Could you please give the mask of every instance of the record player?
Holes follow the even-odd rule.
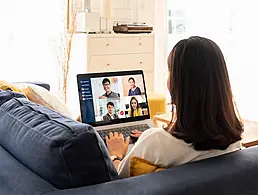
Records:
[[[113,29],[115,33],[151,33],[153,31],[153,27],[151,27],[147,25],[144,23],[134,23],[130,24],[118,24],[115,26],[113,26]]]

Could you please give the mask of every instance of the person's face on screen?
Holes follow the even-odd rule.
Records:
[[[113,106],[109,105],[108,105],[107,109],[109,114],[113,114],[114,108]]]
[[[133,110],[137,109],[137,101],[136,100],[132,100],[131,103],[131,107],[132,105]]]
[[[129,84],[130,88],[134,88],[135,84],[133,80],[129,80]]]
[[[110,85],[111,84],[107,82],[105,83],[104,83],[103,87],[106,92],[110,92],[111,90]]]

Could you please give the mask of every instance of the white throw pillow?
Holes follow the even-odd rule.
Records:
[[[73,119],[74,119],[74,117],[72,113],[67,107],[63,101],[54,94],[49,91],[46,89],[40,86],[33,84],[21,83],[17,83],[19,84],[15,84],[27,97],[29,100],[36,103],[54,110],[64,115]]]

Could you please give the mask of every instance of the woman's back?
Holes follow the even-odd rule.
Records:
[[[232,144],[225,150],[214,150],[198,151],[194,149],[191,145],[186,143],[182,140],[176,138],[162,128],[154,128],[145,131],[140,137],[136,144],[129,153],[120,164],[118,170],[119,176],[123,178],[130,176],[130,159],[134,156],[139,158],[144,159],[158,166],[167,168],[184,164],[190,162],[201,160],[239,150],[241,147],[240,141]]]
[[[133,156],[139,157],[158,165],[166,167],[174,166],[185,163],[215,156],[234,151],[239,150],[241,146],[240,141],[243,130],[243,126],[236,112],[236,106],[234,103],[229,78],[225,61],[222,53],[219,47],[212,41],[208,39],[200,37],[190,37],[189,39],[185,39],[178,42],[170,53],[168,60],[169,77],[168,78],[168,88],[171,96],[172,110],[172,119],[170,124],[166,128],[154,129],[149,130],[143,133],[130,152],[119,165],[119,173],[123,176],[128,176],[130,158]]]

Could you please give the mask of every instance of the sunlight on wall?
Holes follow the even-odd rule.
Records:
[[[55,83],[54,79],[56,75],[55,71],[53,71],[56,62],[53,54],[54,52],[52,47],[53,41],[52,42],[53,37],[57,35],[59,31],[60,22],[58,22],[60,15],[56,10],[60,10],[60,5],[55,1],[48,0],[42,1],[25,0],[19,1],[10,0],[3,3],[6,6],[1,6],[1,15],[3,14],[2,20],[9,24],[0,32],[2,33],[1,38],[6,41],[1,46],[1,50],[5,50],[7,55],[2,59],[1,65],[3,68],[11,70],[11,71],[0,73],[1,79],[5,79],[11,81],[21,81],[36,80],[48,82],[51,84]]]
[[[61,35],[64,29],[64,16],[65,12],[64,7],[64,1],[50,0],[39,1],[31,0],[7,0],[9,1],[0,0],[1,4],[0,9],[0,22],[3,27],[0,32],[0,50],[1,54],[0,73],[0,79],[11,81],[41,81],[49,83],[51,86],[51,91],[56,94],[58,94],[58,77],[57,66],[59,65],[57,61],[57,50]],[[75,49],[72,56],[72,66],[69,81],[68,94],[68,105],[72,112],[78,113],[79,109],[77,93],[77,88],[76,77],[77,71],[83,72],[83,68],[79,68],[84,65],[83,56],[85,56],[86,51],[78,47],[82,45],[81,37],[80,40],[75,41],[74,45]]]
[[[257,48],[258,40],[256,39],[258,32],[258,28],[255,22],[258,15],[256,10],[257,2],[253,0],[248,0],[241,3],[235,3],[234,6],[233,31],[234,33],[232,37],[232,44],[230,47],[230,51],[228,61],[228,67],[230,75],[232,86],[236,101],[240,111],[241,117],[250,119],[258,121],[258,92],[257,88],[258,80],[258,69],[257,52]]]
[[[256,90],[258,82],[258,63],[256,58],[257,54],[257,41],[256,37],[258,33],[258,27],[254,24],[258,15],[256,8],[257,1],[253,0],[240,1],[226,0],[228,1],[220,0],[213,1],[201,0],[167,0],[168,4],[168,9],[171,7],[176,10],[184,10],[186,15],[186,32],[183,34],[173,34],[169,35],[168,40],[169,44],[168,47],[169,52],[172,48],[180,39],[195,35],[209,38],[216,42],[220,47],[225,56],[230,77],[233,93],[241,116],[244,118],[258,121],[258,90]]]

